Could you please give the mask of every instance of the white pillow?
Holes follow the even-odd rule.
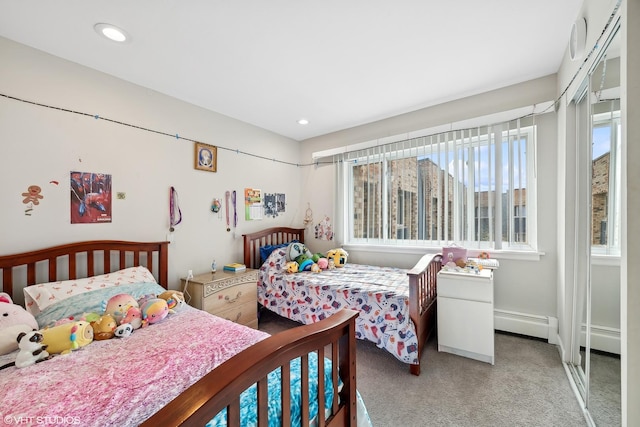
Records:
[[[157,283],[155,278],[147,268],[142,266],[128,268],[107,274],[80,279],[46,283],[29,286],[24,288],[25,306],[26,310],[35,316],[47,307],[55,303],[76,295],[98,289],[118,286],[122,284],[141,283]]]

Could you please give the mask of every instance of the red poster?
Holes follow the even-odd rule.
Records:
[[[110,174],[93,173],[72,171],[70,174],[70,190],[71,224],[86,223],[103,223],[112,221],[112,195],[111,186],[112,180]]]

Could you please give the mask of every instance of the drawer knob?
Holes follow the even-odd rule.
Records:
[[[235,298],[231,298],[227,295],[225,296],[225,300],[226,302],[231,304],[235,302],[241,297],[242,293],[240,290]]]

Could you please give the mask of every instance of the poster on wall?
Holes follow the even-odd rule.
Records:
[[[245,204],[245,220],[257,220],[262,219],[262,212],[263,208],[261,190],[259,189],[245,188],[244,192]]]
[[[264,193],[264,210],[265,216],[275,218],[281,213],[285,212],[285,194],[281,193]]]
[[[329,217],[325,216],[322,221],[315,226],[315,238],[321,240],[325,240],[329,241],[333,239],[333,231],[331,221]]]
[[[112,192],[111,190],[112,178],[110,174],[87,172],[72,171],[70,174],[70,212],[71,224],[90,223],[108,223],[112,222]]]

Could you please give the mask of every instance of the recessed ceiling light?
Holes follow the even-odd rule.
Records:
[[[131,40],[127,33],[123,30],[113,25],[104,23],[99,23],[93,26],[97,33],[113,41],[120,42],[124,42]]]
[[[306,119],[302,118],[298,120],[297,123],[301,125],[305,125],[309,124],[309,121]]]

